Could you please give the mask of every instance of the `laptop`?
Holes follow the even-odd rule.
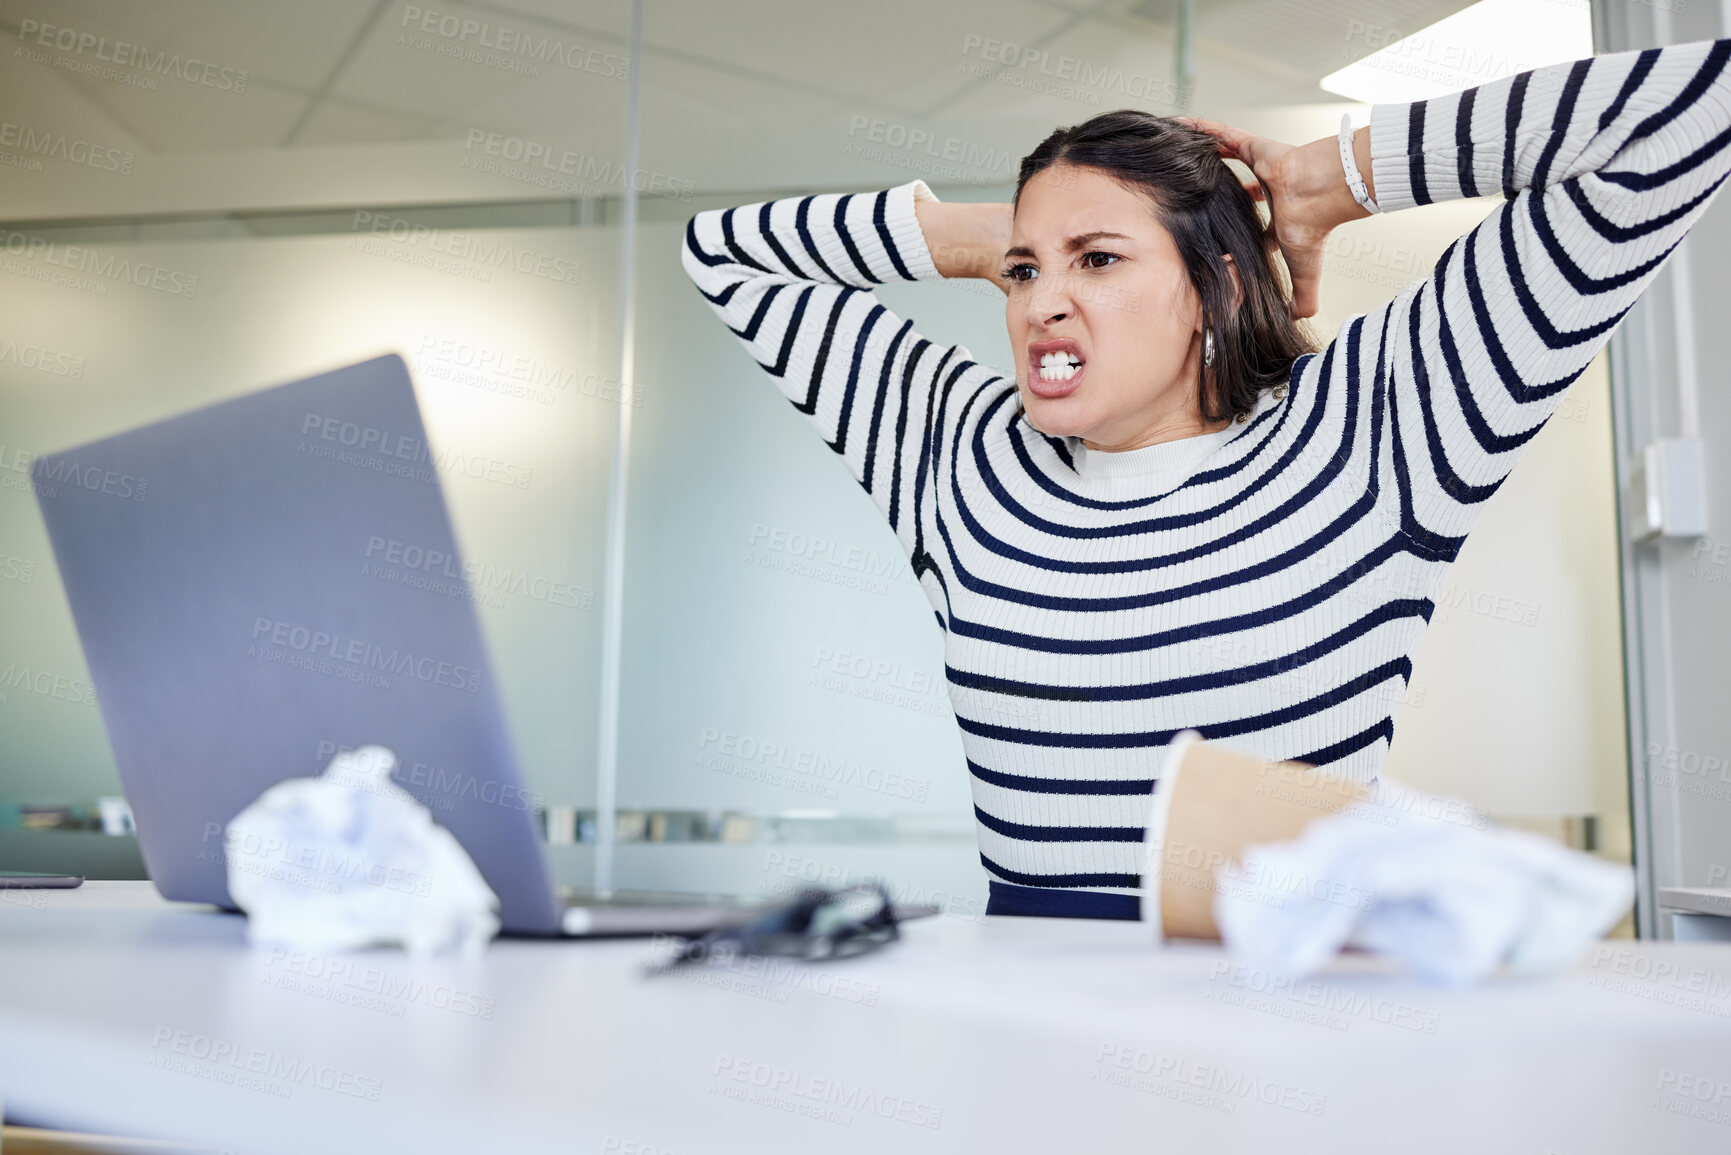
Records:
[[[696,934],[761,909],[764,900],[643,892],[583,893],[555,887],[505,721],[496,682],[437,475],[439,454],[429,445],[406,364],[395,354],[225,401],[35,460],[32,477],[149,874],[163,897],[233,908],[222,849],[226,823],[267,788],[285,779],[318,776],[335,752],[378,743],[398,755],[393,777],[455,835],[499,899],[502,932],[529,935]]]

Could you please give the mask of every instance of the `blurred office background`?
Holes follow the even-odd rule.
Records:
[[[646,0],[634,55],[631,0],[368,0],[0,0],[0,753],[0,867],[138,876],[131,837],[98,833],[101,800],[123,793],[28,480],[29,457],[394,349],[409,361],[433,442],[465,465],[442,474],[518,746],[563,881],[597,880],[597,813],[616,835],[607,874],[616,886],[753,891],[875,873],[966,918],[985,905],[966,770],[944,688],[941,638],[892,534],[838,462],[717,321],[679,267],[684,223],[697,211],[806,192],[873,190],[922,176],[944,200],[1008,200],[1018,159],[1053,128],[1118,107],[1203,115],[1296,142],[1334,134],[1343,110],[1364,124],[1372,102],[1413,100],[1599,51],[1723,35],[1718,4],[1461,0],[1036,0],[856,5],[805,0]],[[1642,307],[1645,345],[1597,360],[1492,503],[1447,580],[1398,719],[1388,774],[1625,862],[1639,842],[1665,885],[1712,883],[1725,807],[1701,761],[1731,747],[1731,726],[1718,710],[1731,566],[1692,540],[1637,544],[1618,525],[1619,468],[1651,437],[1731,431],[1710,379],[1681,411],[1654,392],[1705,365],[1728,299],[1723,262],[1697,259]],[[1330,242],[1318,332],[1384,303],[1498,202],[1482,197],[1349,224]],[[1001,294],[981,281],[885,286],[879,296],[926,334],[1009,368]],[[605,644],[609,531],[624,534],[618,670]],[[1648,750],[1696,756],[1651,806]],[[617,764],[606,768],[598,735],[617,700]],[[626,502],[610,511],[610,473],[623,446]],[[1692,307],[1698,356],[1667,337]],[[624,307],[627,239],[635,273],[628,350]]]

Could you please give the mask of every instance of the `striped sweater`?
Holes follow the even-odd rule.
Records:
[[[1137,918],[1144,839],[1162,748],[1183,729],[1260,756],[1318,764],[1371,781],[1382,767],[1434,593],[1480,510],[1731,171],[1731,39],[1561,63],[1423,102],[1373,105],[1370,135],[1375,196],[1383,210],[1499,193],[1505,200],[1384,308],[1347,319],[1322,351],[1298,358],[1286,386],[1264,393],[1249,420],[1217,432],[1113,454],[1036,430],[1020,412],[1015,377],[927,336],[879,302],[874,284],[939,278],[914,213],[915,198],[935,198],[920,179],[871,193],[798,196],[697,213],[687,224],[681,262],[713,310],[835,452],[890,522],[944,633],[948,688],[966,754],[992,913]]]

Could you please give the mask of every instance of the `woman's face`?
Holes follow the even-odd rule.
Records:
[[[1079,436],[1091,448],[1118,451],[1208,431],[1200,419],[1196,384],[1201,355],[1201,307],[1173,239],[1156,219],[1150,200],[1095,169],[1056,164],[1030,179],[1021,190],[1003,268],[1009,278],[1006,322],[1016,361],[1018,388],[1029,421],[1045,434]],[[1082,365],[1048,379],[1041,374],[1043,356],[1054,344],[1080,358]]]

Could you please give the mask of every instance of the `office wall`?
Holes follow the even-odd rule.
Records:
[[[627,808],[815,812],[889,820],[897,838],[945,840],[942,852],[917,841],[885,855],[919,861],[917,885],[970,896],[978,886],[965,767],[943,684],[941,641],[888,524],[693,290],[676,261],[683,223],[656,221],[640,226],[641,319],[628,531],[620,803]],[[600,557],[616,300],[605,288],[618,259],[616,228],[466,230],[478,238],[575,262],[584,278],[571,285],[468,262],[440,272],[417,265],[421,246],[352,225],[345,234],[101,245],[102,251],[200,278],[196,298],[110,284],[105,294],[11,277],[4,303],[11,330],[77,361],[79,378],[13,368],[6,380],[8,451],[17,456],[99,436],[207,401],[396,348],[410,356],[434,438],[510,466],[524,487],[446,471],[445,479],[461,541],[506,590],[523,577],[549,594],[493,592],[479,601],[532,784],[557,804],[591,805]],[[1491,504],[1451,574],[1399,717],[1390,774],[1515,815],[1556,815],[1617,814],[1621,749],[1604,382],[1593,370]],[[119,787],[94,708],[14,689],[0,709],[12,799],[50,802],[114,793]],[[1347,227],[1331,248],[1319,331],[1386,298],[1490,207],[1475,201]],[[79,680],[87,678],[31,497],[16,485],[3,493],[9,554],[33,574],[0,600],[10,663]],[[888,285],[879,294],[926,330],[1008,364],[1001,295],[984,284]],[[636,885],[675,885],[689,860],[634,851],[621,877]],[[745,848],[703,868],[755,889],[764,855]],[[516,378],[480,365],[522,358],[531,366]]]

